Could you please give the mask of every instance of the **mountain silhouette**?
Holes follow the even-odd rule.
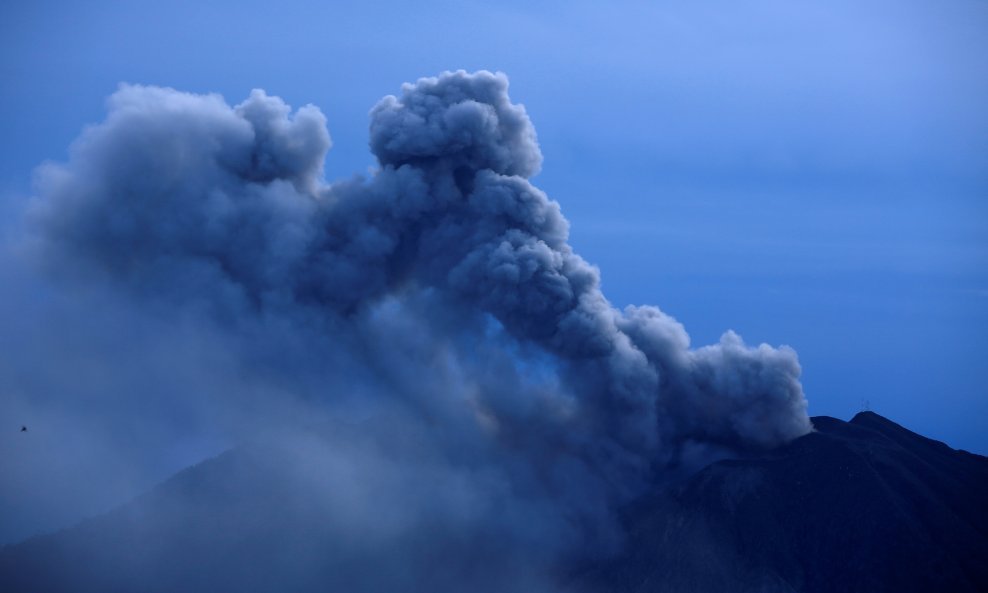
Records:
[[[862,411],[849,422],[827,417],[814,417],[815,431],[763,456],[719,461],[671,487],[659,489],[621,510],[627,538],[617,555],[569,563],[559,569],[559,590],[579,592],[870,592],[975,592],[988,590],[988,459],[920,436],[874,413]],[[389,570],[386,556],[379,559],[325,534],[310,518],[319,511],[297,493],[306,486],[283,468],[277,451],[245,445],[183,471],[130,504],[65,530],[0,548],[0,589],[10,592],[263,591],[454,591],[459,570],[483,570],[483,562],[467,544],[436,551],[425,545],[400,548],[422,551],[410,563],[422,569],[413,573]],[[512,590],[511,585],[491,576],[488,591]],[[431,533],[421,533],[421,542],[430,542]],[[382,570],[367,572],[376,561]]]
[[[960,451],[914,433],[873,412],[861,412],[848,422],[828,417],[812,418],[816,430],[764,458],[720,461],[709,466],[671,492],[640,501],[624,514],[631,536],[623,554],[593,566],[578,568],[577,589],[600,591],[749,592],[971,592],[988,590],[988,458]]]

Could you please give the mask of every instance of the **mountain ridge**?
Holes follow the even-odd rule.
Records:
[[[842,591],[892,592],[953,591],[960,593],[988,590],[988,459],[919,435],[873,412],[861,412],[847,422],[826,416],[814,417],[814,431],[762,456],[716,461],[678,484],[651,492],[620,512],[627,537],[620,554],[576,561],[561,568],[563,590],[584,591],[705,593],[713,591],[803,593]],[[280,466],[280,453],[258,445],[228,451],[184,470],[127,505],[63,530],[0,548],[0,581],[8,591],[129,591],[139,582],[143,591],[311,591],[337,587],[369,591],[402,589],[415,591],[446,590],[429,574],[444,567],[442,561],[407,582],[370,575],[362,587],[347,574],[346,563],[363,557],[326,536],[308,519],[320,510],[305,507],[296,492],[307,487]],[[427,552],[422,562],[437,562]]]
[[[872,412],[861,412],[848,423],[829,417],[813,417],[815,431],[761,458],[722,460],[706,467],[653,507],[635,517],[639,525],[630,525],[626,556],[606,560],[583,574],[584,590],[595,590],[606,585],[615,591],[915,591],[984,591],[988,586],[988,518],[982,501],[988,500],[988,458],[950,448],[946,444],[918,435]]]

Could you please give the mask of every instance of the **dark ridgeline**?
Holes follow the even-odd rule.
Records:
[[[974,592],[988,589],[988,459],[918,435],[874,413],[863,411],[847,422],[828,417],[812,418],[817,431],[798,439],[769,456],[756,459],[723,461],[710,465],[669,494],[638,502],[626,514],[630,540],[623,555],[590,569],[579,569],[575,588],[590,591],[665,592],[896,592]]]
[[[715,462],[668,492],[645,497],[623,510],[629,538],[620,556],[575,567],[561,586],[562,591],[665,592],[971,592],[988,590],[988,460],[917,435],[876,414],[864,411],[848,423],[828,417],[813,418],[816,431],[759,458]],[[483,544],[427,532],[369,554],[353,548],[313,520],[315,509],[299,505],[298,480],[284,471],[277,452],[243,447],[186,470],[131,504],[78,526],[0,549],[0,583],[7,592],[226,591],[454,591],[461,582],[487,583],[476,590],[514,590],[498,573],[475,577],[485,569]],[[415,557],[392,562],[394,549]]]

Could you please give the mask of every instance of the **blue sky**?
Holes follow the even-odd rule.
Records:
[[[615,305],[654,304],[683,321],[696,346],[712,343],[729,328],[753,343],[789,344],[799,352],[811,414],[848,418],[864,406],[956,447],[988,454],[988,129],[988,3],[977,1],[781,2],[498,2],[342,3],[180,2],[7,3],[0,10],[0,186],[4,230],[17,234],[19,210],[31,192],[32,171],[41,161],[66,159],[68,146],[86,124],[102,120],[105,99],[122,82],[162,85],[193,92],[216,92],[236,104],[257,86],[297,107],[313,102],[326,114],[334,144],[325,165],[328,180],[363,173],[373,162],[367,147],[368,109],[403,82],[453,69],[505,71],[510,77],[512,99],[525,105],[536,127],[546,163],[534,182],[562,205],[576,250],[602,270],[605,292]],[[0,330],[19,314],[8,306]]]

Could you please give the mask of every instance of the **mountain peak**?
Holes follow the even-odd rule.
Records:
[[[849,422],[855,424],[872,427],[885,427],[889,429],[893,429],[908,432],[911,434],[916,434],[893,421],[871,410],[866,410],[856,413]]]
[[[658,591],[827,593],[834,591],[917,593],[924,591],[978,592],[988,590],[988,510],[988,459],[963,452],[917,434],[873,412],[861,412],[850,421],[821,416],[813,418],[815,431],[763,456],[716,462],[671,488],[652,492],[623,509],[624,549],[609,558],[583,559],[562,568],[567,591],[648,593]],[[241,447],[184,471],[130,505],[61,532],[0,549],[0,578],[5,591],[98,592],[113,590],[178,591],[307,591],[451,590],[426,585],[459,566],[454,554],[431,555],[435,534],[415,533],[426,553],[412,563],[427,576],[391,578],[389,571],[362,572],[360,567],[382,564],[381,551],[368,548],[364,565],[348,540],[332,536],[332,506],[298,507],[308,483],[285,474],[275,447]],[[474,558],[472,549],[464,543],[464,557]]]
[[[838,591],[905,592],[988,590],[988,514],[982,500],[988,500],[988,459],[963,452],[917,434],[871,411],[859,413],[849,422],[827,416],[812,417],[815,431],[763,457],[716,462],[648,509],[638,509],[629,526],[628,552],[583,573],[587,591],[773,591],[808,593]]]

